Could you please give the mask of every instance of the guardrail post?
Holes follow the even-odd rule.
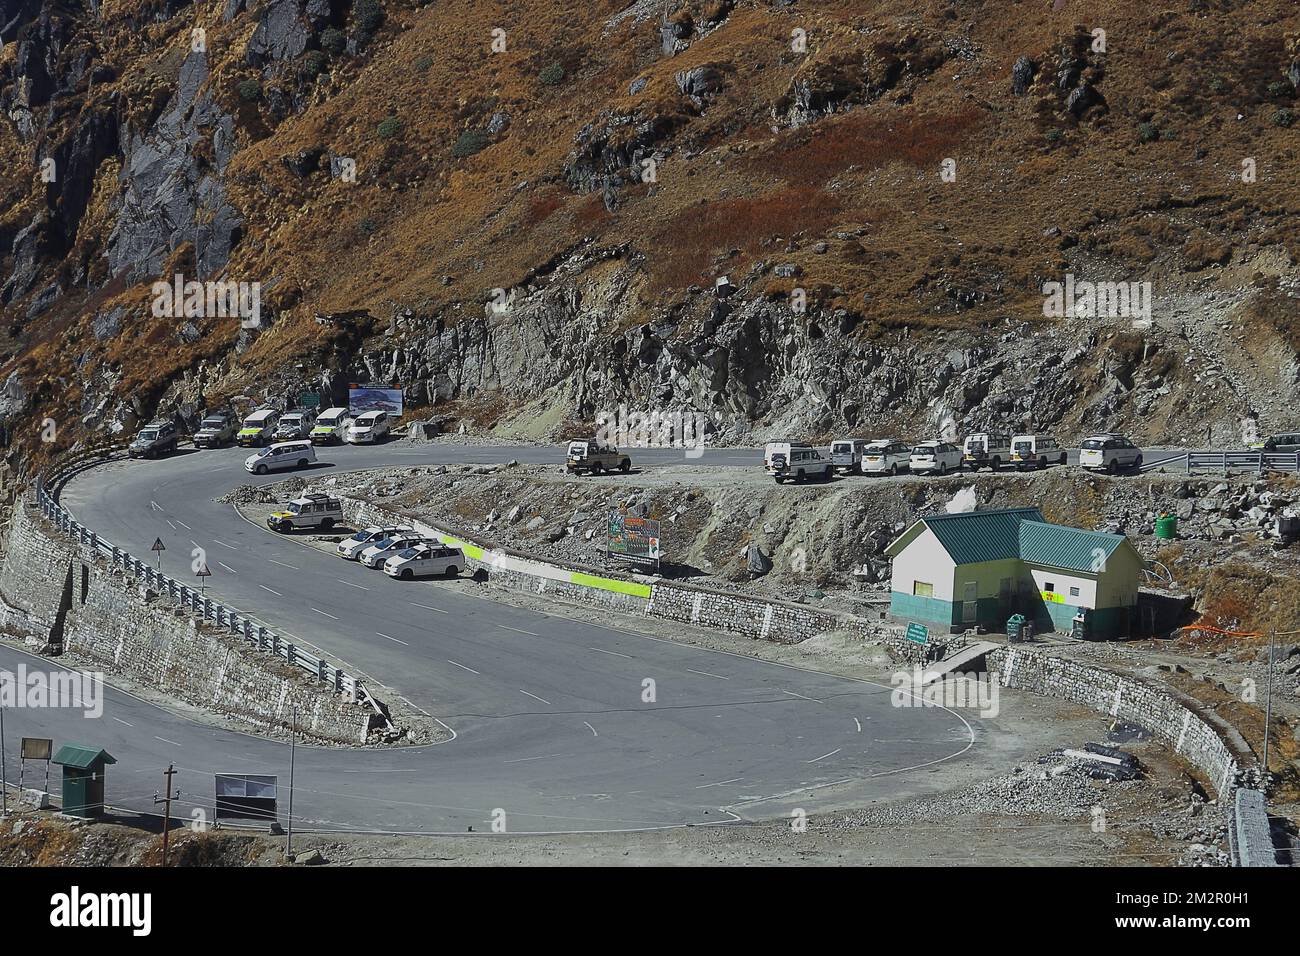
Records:
[[[243,635],[246,641],[252,642],[254,639],[252,635],[252,623],[249,619],[245,618],[243,620]]]
[[[89,543],[93,549],[98,550],[98,537],[96,533],[92,531],[93,532],[89,532]]]
[[[324,659],[318,659],[317,664],[317,677],[319,681],[323,682],[327,680],[327,666]]]
[[[334,683],[335,691],[341,693],[343,688],[343,672],[337,666],[334,670]]]
[[[296,647],[291,643],[287,643],[285,655],[286,659],[290,665],[296,664]]]
[[[270,636],[272,652],[277,656],[281,656],[281,649],[280,640],[278,634],[272,633],[268,636]]]

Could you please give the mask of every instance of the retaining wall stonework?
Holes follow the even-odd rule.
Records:
[[[1046,654],[1029,648],[1002,647],[989,652],[986,658],[986,672],[997,672],[1003,685],[1037,694],[1069,700],[1118,719],[1139,725],[1199,769],[1224,802],[1231,796],[1238,783],[1240,768],[1232,751],[1217,731],[1188,705],[1168,692],[1134,678],[1091,665]]]
[[[289,727],[293,708],[297,708],[299,731],[318,739],[353,744],[365,742],[372,712],[308,678],[269,655],[262,655],[233,638],[215,631],[151,593],[91,551],[72,542],[20,505],[12,510],[0,572],[0,623],[44,649],[65,649],[103,668],[108,673],[121,675],[199,707],[263,726]]]

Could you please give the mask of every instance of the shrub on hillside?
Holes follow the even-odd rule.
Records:
[[[322,49],[333,55],[340,55],[346,49],[346,37],[342,30],[335,27],[328,27],[320,34],[320,42]]]
[[[354,22],[358,31],[363,37],[368,38],[376,32],[384,21],[385,15],[382,7],[377,0],[357,0],[353,9]]]
[[[1144,122],[1139,125],[1138,130],[1138,141],[1143,144],[1152,142],[1158,138],[1159,133],[1155,125],[1149,122]]]
[[[1294,124],[1294,116],[1291,110],[1287,109],[1279,109],[1271,116],[1271,121],[1274,126],[1284,128],[1288,128]]]
[[[554,62],[545,67],[539,74],[539,80],[542,84],[550,86],[558,85],[564,81],[566,75],[563,66],[557,62]]]
[[[246,79],[239,82],[236,88],[237,93],[241,100],[245,102],[254,102],[258,100],[262,97],[262,89],[260,84],[257,80],[251,79]]]
[[[395,137],[402,131],[403,125],[400,119],[396,117],[387,117],[378,124],[377,131],[379,136],[384,139],[390,139]]]
[[[304,76],[310,79],[319,76],[328,70],[328,60],[326,54],[320,50],[311,50],[304,55],[302,69]]]
[[[459,136],[452,149],[453,156],[457,158],[465,158],[473,155],[485,149],[489,143],[487,135],[481,131],[473,130],[467,130]]]

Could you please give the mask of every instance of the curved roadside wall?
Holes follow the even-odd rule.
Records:
[[[21,504],[11,510],[0,573],[0,627],[42,653],[74,652],[79,658],[203,709],[232,717],[262,729],[289,728],[296,708],[299,731],[318,740],[351,744],[364,743],[372,715],[368,709],[326,689],[274,657],[252,654],[237,640],[207,627],[178,606],[172,606],[133,582],[90,549],[74,543]]]
[[[684,585],[658,582],[651,584],[598,576],[487,548],[368,501],[342,495],[344,514],[358,525],[408,523],[421,533],[461,548],[472,563],[487,572],[489,584],[603,608],[731,632],[751,638],[791,644],[828,631],[846,631],[885,644],[897,658],[910,662],[925,659],[927,648],[907,641],[900,626],[810,607]],[[1217,729],[1192,703],[1170,692],[1104,668],[1055,656],[1036,648],[999,647],[985,655],[985,671],[998,673],[1003,686],[1081,704],[1103,714],[1139,725],[1198,769],[1223,802],[1229,800],[1241,777],[1240,759],[1250,759],[1249,750],[1238,740],[1234,746],[1231,728]],[[965,635],[954,635],[944,648],[948,653],[966,645]]]

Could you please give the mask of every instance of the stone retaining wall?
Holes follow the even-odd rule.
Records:
[[[58,533],[21,505],[12,510],[0,572],[0,623],[42,649],[66,649],[114,674],[119,674],[187,702],[262,727],[289,727],[293,708],[297,708],[300,731],[317,739],[354,744],[364,742],[373,712],[268,655],[260,655],[237,639],[218,633],[150,593],[99,556]]]
[[[1039,651],[1021,647],[1003,647],[989,652],[986,658],[986,671],[999,673],[1002,685],[1038,694],[1073,701],[1109,716],[1141,726],[1202,772],[1224,803],[1237,787],[1240,770],[1236,757],[1219,733],[1190,706],[1167,691],[1132,677],[1084,663],[1047,655]]]

